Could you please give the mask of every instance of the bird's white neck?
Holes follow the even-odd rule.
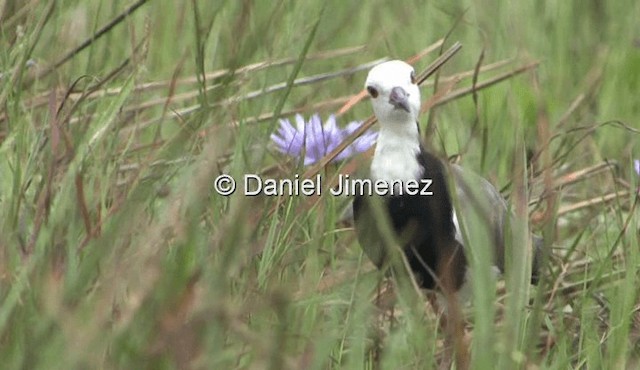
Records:
[[[375,152],[371,167],[371,176],[373,180],[383,180],[389,182],[399,180],[404,181],[420,178],[424,170],[418,161],[417,157],[420,152],[420,136],[416,122],[394,122],[392,123],[381,123],[381,128],[379,133]]]

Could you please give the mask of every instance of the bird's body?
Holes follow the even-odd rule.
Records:
[[[425,196],[418,194],[412,195],[406,194],[384,197],[383,204],[387,211],[392,228],[403,245],[403,250],[410,266],[421,286],[428,289],[435,289],[437,284],[436,277],[447,261],[451,263],[450,268],[458,273],[452,282],[454,287],[460,288],[467,264],[460,242],[456,238],[456,227],[453,216],[454,212],[446,181],[442,161],[418,146],[415,151],[407,152],[407,145],[401,148],[385,147],[384,141],[378,144],[371,171],[372,180],[385,180],[389,183],[397,179],[405,182],[409,180],[426,179],[430,180],[429,190],[433,195]],[[371,230],[376,230],[375,221],[367,195],[358,195],[354,201],[354,216],[360,242],[367,254],[377,266],[381,267],[386,260],[387,251],[380,236]],[[380,155],[390,149],[394,155]]]
[[[502,271],[504,267],[504,226],[509,214],[505,201],[496,189],[488,182],[479,176],[469,173],[456,165],[449,165],[425,150],[421,144],[417,118],[420,107],[420,92],[414,80],[412,66],[400,61],[390,61],[374,67],[367,78],[366,87],[372,99],[373,108],[381,127],[370,173],[371,180],[383,180],[390,184],[394,182],[426,179],[430,181],[431,195],[409,194],[384,196],[381,200],[396,238],[417,281],[422,288],[459,291],[466,282],[468,260],[465,255],[458,217],[453,206],[453,196],[463,207],[475,207],[474,211],[486,221],[495,257],[495,266]],[[387,261],[389,251],[379,232],[368,195],[357,195],[353,204],[353,214],[359,241],[365,252],[379,268]],[[448,181],[449,175],[453,177],[452,181]],[[455,186],[455,193],[449,188]]]

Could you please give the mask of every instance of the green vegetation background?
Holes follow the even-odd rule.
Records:
[[[374,298],[381,275],[373,271],[350,231],[336,225],[344,201],[329,196],[319,199],[222,197],[212,192],[213,179],[220,173],[262,173],[284,178],[305,169],[280,155],[268,143],[277,121],[269,115],[300,109],[306,116],[319,111],[324,119],[363,87],[365,70],[335,78],[248,98],[246,94],[301,77],[341,70],[385,57],[407,59],[447,35],[444,48],[459,40],[464,48],[441,71],[443,77],[508,58],[514,66],[539,60],[538,68],[477,93],[477,106],[470,95],[437,108],[430,123],[438,125],[432,144],[441,155],[463,154],[462,163],[508,191],[522,173],[525,149],[554,160],[551,172],[555,179],[609,161],[616,165],[561,188],[545,220],[525,225],[544,235],[551,255],[543,284],[526,296],[494,304],[499,295],[483,282],[476,285],[476,310],[469,317],[474,368],[635,368],[640,357],[638,218],[635,192],[638,182],[631,160],[640,157],[639,135],[640,45],[640,2],[583,0],[515,2],[503,1],[146,1],[95,39],[91,38],[134,3],[130,1],[51,1],[0,1],[0,286],[0,367],[8,369],[135,368],[277,369],[374,368],[433,368],[442,356],[442,335],[424,300],[410,291],[399,293],[394,319],[382,316]],[[287,64],[211,76],[205,74],[291,57]],[[339,118],[341,124],[366,118],[372,113],[366,100]],[[364,45],[355,53],[320,58],[325,51]],[[507,282],[507,291],[529,291],[527,284]],[[436,57],[436,51],[416,63],[419,71]],[[528,173],[532,190],[541,182],[532,173]],[[555,139],[545,147],[544,130]],[[343,170],[331,164],[324,175]],[[89,45],[75,53],[71,51],[89,39]],[[351,163],[367,166],[364,156]],[[434,88],[424,87],[423,96],[430,96]]]

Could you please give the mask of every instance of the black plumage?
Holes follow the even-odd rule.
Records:
[[[387,196],[382,200],[388,214],[391,226],[401,244],[409,265],[421,287],[427,289],[435,289],[445,273],[450,272],[452,287],[457,290],[462,285],[467,267],[467,263],[462,246],[455,238],[456,229],[453,220],[453,207],[446,180],[444,166],[440,159],[422,149],[416,158],[423,169],[422,178],[432,180],[429,189],[434,195],[407,194]],[[354,219],[359,241],[367,254],[379,269],[385,263],[389,246],[382,246],[382,237],[378,234],[370,202],[371,195],[356,195],[353,205]]]

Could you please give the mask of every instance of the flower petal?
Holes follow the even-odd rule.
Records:
[[[322,128],[319,116],[314,115],[305,126],[305,135],[304,139],[305,151],[306,149],[304,164],[309,165],[316,163],[323,155],[324,148],[322,144],[322,137],[317,137],[322,135]]]
[[[334,157],[333,161],[340,161],[352,156],[354,154],[353,150],[351,146],[347,146],[346,148],[335,157]]]
[[[304,132],[305,125],[305,121],[303,116],[300,114],[296,114],[295,118],[296,122],[296,128],[298,132]]]
[[[278,149],[283,153],[295,156],[299,156],[301,151],[302,142],[301,141],[301,135],[294,129],[289,120],[281,119],[280,122],[280,126],[278,130],[278,135],[272,135],[271,138],[274,142],[279,148]]]
[[[378,133],[371,131],[367,131],[354,141],[351,146],[352,146],[355,152],[363,152],[367,150],[373,146],[377,140]]]
[[[276,148],[280,151],[284,153],[288,152],[287,151],[286,148],[288,144],[283,138],[274,133],[270,135],[271,140],[276,144]]]
[[[634,168],[636,173],[640,176],[640,159],[636,159],[635,161],[634,159]]]
[[[340,136],[341,135],[341,131],[337,125],[336,120],[334,115],[330,115],[325,123],[323,127],[325,135],[326,136],[328,136],[330,140],[334,140]]]
[[[361,126],[363,122],[361,121],[353,121],[346,125],[344,131],[347,135],[351,135],[352,134]]]
[[[376,142],[378,133],[374,131],[368,130],[355,140],[351,145],[352,149],[356,152],[363,152],[369,149]],[[349,135],[353,134],[364,123],[361,121],[353,121],[348,124],[345,128],[345,133]]]
[[[316,113],[310,117],[308,123],[300,113],[295,116],[295,128],[288,119],[279,119],[280,125],[276,133],[269,136],[280,152],[299,158],[304,152],[304,165],[307,166],[317,162],[323,157],[337,148],[346,138],[352,134],[362,125],[361,121],[350,122],[345,128],[340,128],[337,124],[335,115],[330,115],[323,125],[320,115]],[[335,157],[333,161],[343,160],[357,153],[367,151],[377,140],[377,132],[367,131],[358,138]]]
[[[294,140],[294,138],[296,134],[296,130],[290,125],[288,121],[284,123],[281,120],[281,125],[278,131],[279,136],[283,139],[288,143]]]

